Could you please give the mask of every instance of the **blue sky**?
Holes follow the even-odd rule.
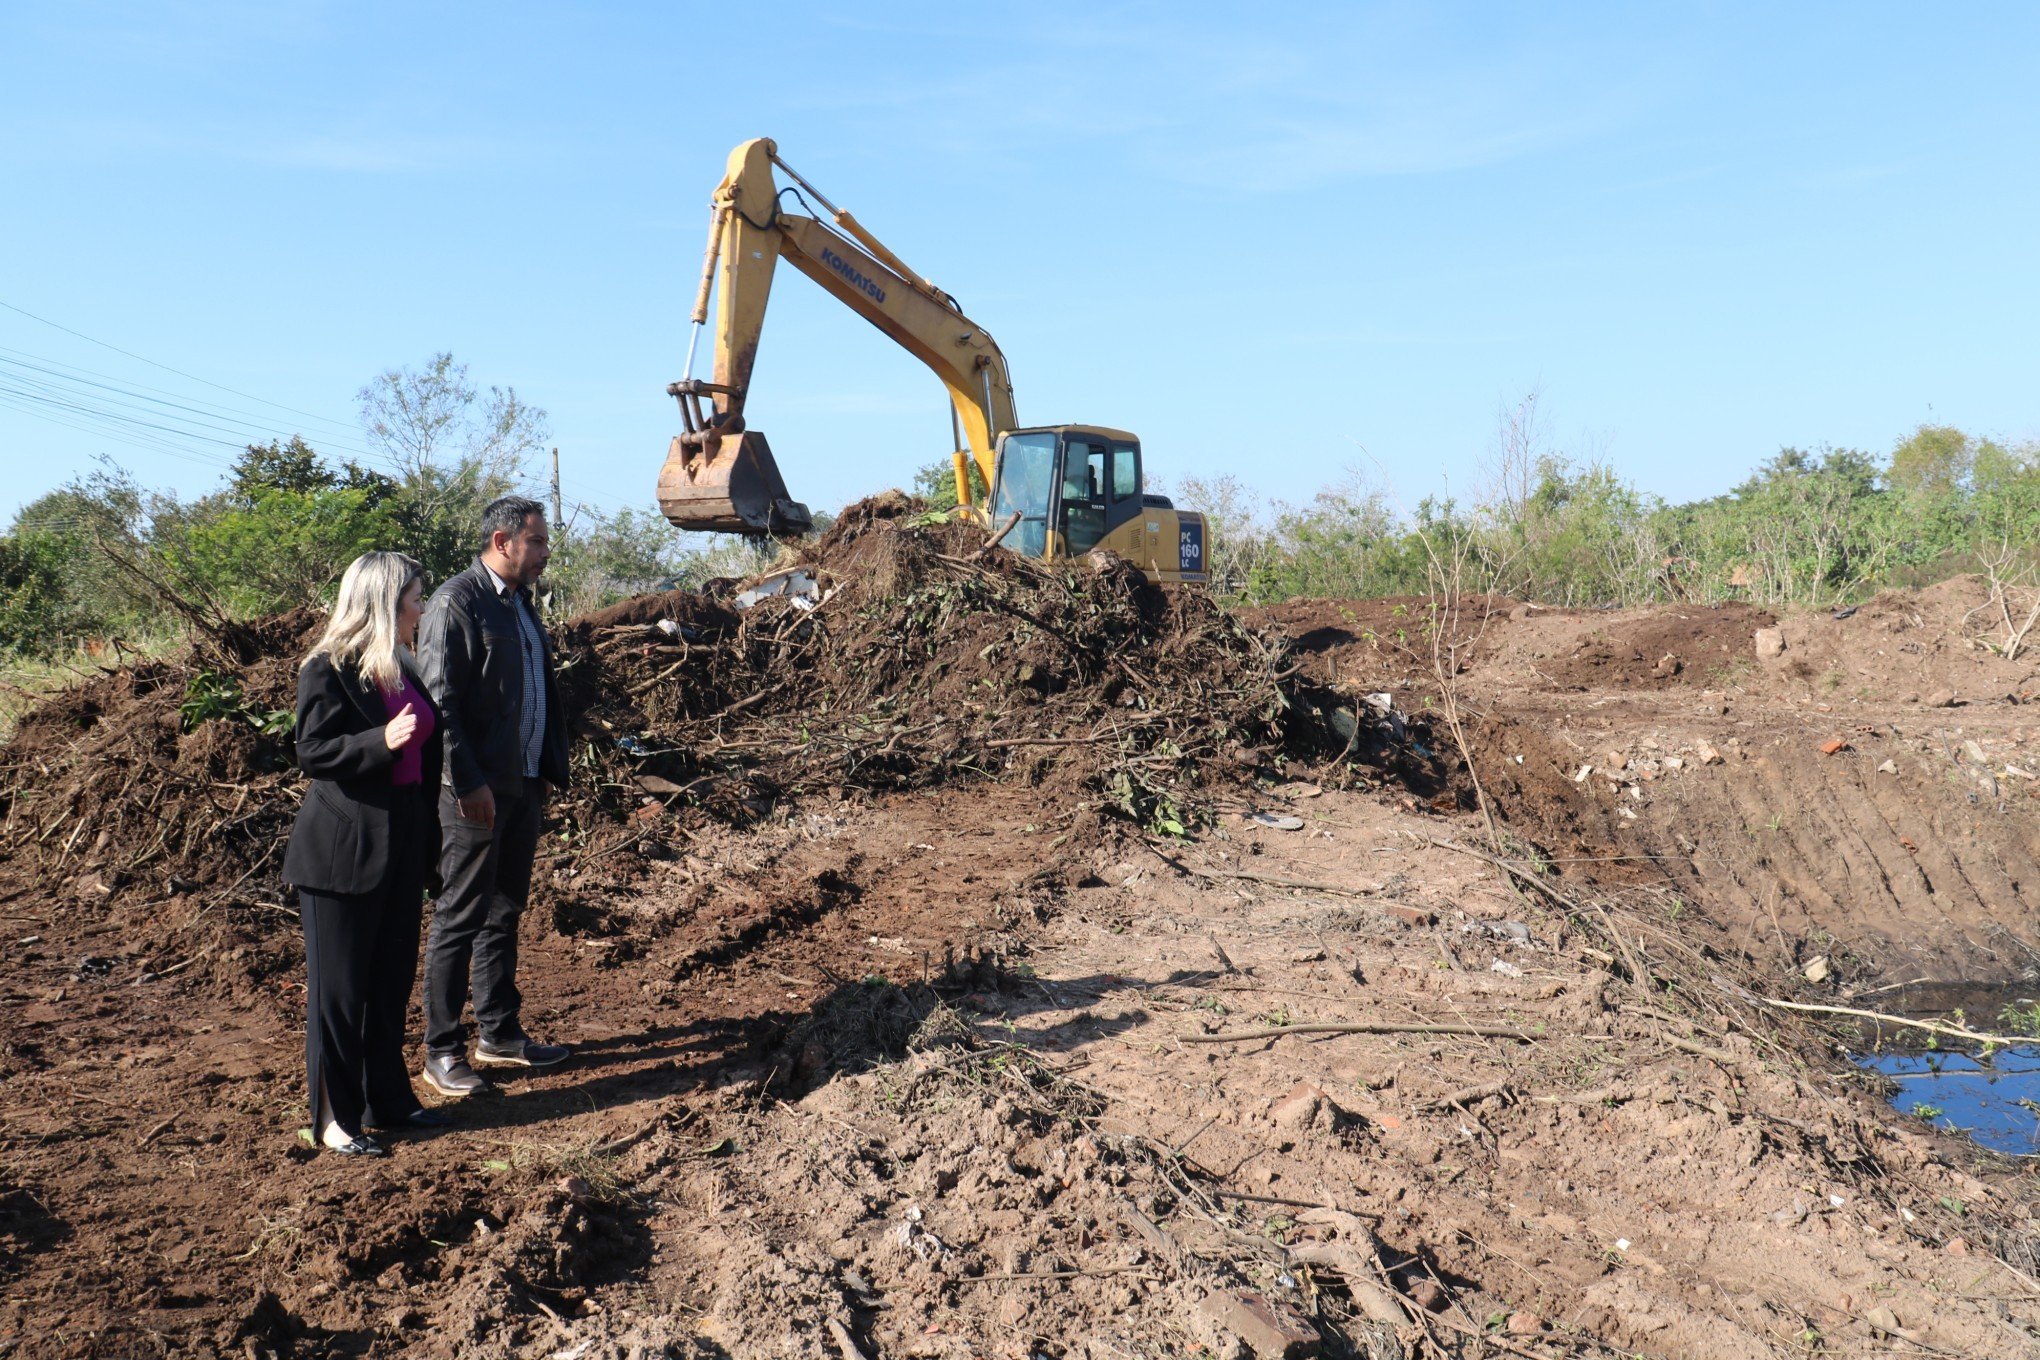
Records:
[[[676,414],[662,387],[680,373],[710,194],[730,146],[756,134],[961,302],[1003,345],[1025,422],[1089,421],[1136,430],[1161,477],[1236,475],[1266,495],[1296,501],[1358,469],[1414,499],[1478,482],[1501,402],[1536,387],[1556,446],[1602,457],[1645,488],[1678,500],[1723,491],[1783,444],[1886,448],[1923,420],[2013,439],[2040,435],[2034,223],[2040,220],[2040,9],[2022,5],[891,5],[95,3],[0,8],[0,301],[189,375],[180,377],[0,308],[0,359],[70,366],[235,408],[255,436],[299,431],[336,454],[361,446],[353,396],[374,373],[446,350],[550,412],[571,501],[646,508]],[[776,291],[750,404],[797,496],[825,509],[906,478],[950,447],[940,387],[911,359],[788,270]],[[216,483],[225,445],[133,448],[0,403],[0,516],[110,454],[147,483],[197,495]]]

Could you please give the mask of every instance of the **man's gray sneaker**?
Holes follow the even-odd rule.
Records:
[[[461,1054],[447,1055],[428,1055],[423,1071],[424,1080],[435,1090],[444,1095],[459,1098],[489,1090],[489,1083],[475,1072],[466,1059]]]
[[[539,1068],[556,1065],[568,1058],[570,1050],[562,1045],[541,1043],[533,1040],[521,1038],[501,1043],[478,1042],[473,1059],[478,1065],[517,1066]]]

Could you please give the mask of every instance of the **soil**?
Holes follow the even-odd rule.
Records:
[[[1976,582],[1881,598],[1844,619],[1686,606],[1615,612],[1547,610],[1517,601],[1304,602],[1230,617],[1199,596],[1143,588],[1112,561],[1044,572],[887,500],[852,513],[806,562],[828,597],[813,608],[675,594],[634,601],[561,630],[577,724],[577,782],[556,801],[519,970],[532,1031],[574,1045],[572,1061],[455,1107],[459,1124],[364,1165],[303,1144],[301,945],[274,866],[301,783],[264,714],[285,707],[310,618],[265,625],[255,663],[193,657],[108,673],[29,717],[0,764],[0,1354],[30,1356],[807,1356],[2030,1355],[2040,1343],[2033,1180],[2026,1166],[1891,1111],[1821,1021],[1762,998],[1873,1007],[1891,984],[2030,976],[2040,756],[2034,667],[1982,651]],[[178,711],[202,671],[238,678],[232,711],[187,726]]]

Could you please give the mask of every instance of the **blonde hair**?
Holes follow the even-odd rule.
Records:
[[[410,652],[399,641],[397,631],[398,609],[404,593],[424,576],[422,565],[410,556],[391,551],[370,551],[349,564],[341,578],[335,607],[323,634],[306,659],[324,655],[336,667],[351,669],[387,694],[401,689],[404,663]]]

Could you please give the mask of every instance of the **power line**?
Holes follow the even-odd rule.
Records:
[[[106,342],[28,311],[0,299],[0,307],[57,330],[140,362],[209,387],[267,406],[339,428],[351,428],[346,423],[278,403],[210,381]]]
[[[125,446],[215,468],[232,468],[232,462],[197,450],[194,446],[231,448],[237,452],[280,437],[286,428],[259,413],[197,398],[170,400],[187,394],[123,380],[34,353],[0,345],[0,396],[13,397],[0,405],[47,422],[106,438]],[[321,452],[349,455],[401,471],[395,457],[312,432]]]
[[[143,451],[154,452],[223,470],[232,468],[232,462],[216,457],[208,457],[177,446],[161,439],[140,439],[107,430],[102,426],[86,424],[62,418],[0,394],[0,406],[15,410],[50,423],[102,437]]]
[[[0,345],[0,365],[38,372],[63,383],[98,389],[142,403],[162,406],[196,415],[237,419],[250,424],[231,428],[252,428],[274,436],[280,427],[271,423],[267,416],[210,402],[194,405],[167,399],[187,395],[142,384],[129,384],[114,376],[67,364],[45,356]],[[384,454],[313,433],[319,448],[353,454],[397,466],[395,460]]]
[[[0,345],[0,407],[133,448],[217,469],[231,470],[236,462],[208,451],[215,448],[243,450],[280,437],[280,428],[258,413],[70,364],[45,356]],[[0,299],[0,308],[191,382],[336,429],[352,431],[351,425],[220,384],[122,348]],[[402,472],[404,464],[394,456],[311,431],[319,452],[351,455]],[[597,506],[576,501],[576,508],[607,517]],[[607,499],[591,493],[590,502]]]

